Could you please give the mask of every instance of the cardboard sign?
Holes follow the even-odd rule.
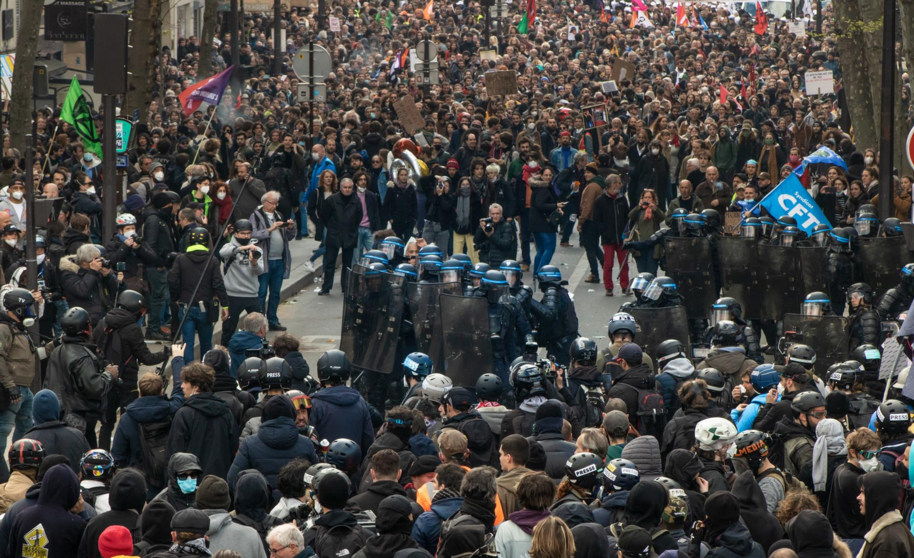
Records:
[[[409,135],[413,135],[424,128],[425,123],[419,111],[416,107],[416,103],[412,96],[407,95],[396,101],[393,105],[401,124]]]
[[[740,224],[742,220],[742,214],[737,211],[729,211],[725,213],[724,235],[739,235]]]
[[[485,73],[485,83],[488,96],[509,95],[517,94],[517,75],[515,71],[510,70],[504,71],[491,71]]]
[[[806,37],[806,21],[797,21],[795,22],[788,22],[788,32],[796,35],[797,38]]]
[[[833,71],[807,71],[804,78],[807,95],[813,95],[834,94],[834,86]]]
[[[618,92],[618,88],[615,81],[610,80],[610,81],[601,82],[600,87],[601,85],[601,91],[605,94],[610,94]]]
[[[495,61],[497,58],[497,52],[494,50],[480,50],[479,53],[480,60],[488,60]]]
[[[312,5],[312,0],[284,0],[288,3],[289,7],[304,8],[310,8]]]
[[[328,18],[330,30],[332,32],[339,33],[341,30],[340,22],[339,18],[335,17],[330,17]]]
[[[635,75],[635,65],[620,59],[616,59],[612,67],[611,77],[612,81],[618,83],[624,80],[633,80]]]

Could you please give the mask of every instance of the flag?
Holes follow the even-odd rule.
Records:
[[[819,207],[801,183],[796,174],[791,173],[759,203],[758,207],[763,207],[770,213],[773,218],[778,219],[786,215],[796,218],[798,228],[809,234],[816,225],[825,224],[831,228],[829,223]]]
[[[756,76],[754,66],[755,65],[751,65],[749,72],[749,94],[754,96],[757,92],[756,83]]]
[[[684,5],[680,3],[677,10],[676,23],[678,26],[689,27],[689,19],[686,13]]]
[[[741,96],[744,106],[748,106],[748,98],[745,79],[744,81],[743,79],[741,86],[740,96]]]
[[[426,6],[423,11],[423,18],[429,21],[433,19],[433,4],[434,0],[430,0]]]
[[[408,64],[409,56],[409,49],[401,49],[394,57],[394,59],[390,66],[390,73],[389,77],[391,82],[396,81],[397,77]]]
[[[720,104],[722,105],[726,103],[727,103],[728,95],[729,95],[728,90],[723,86],[725,85],[720,85],[719,88],[720,100]]]
[[[637,26],[641,26],[649,29],[654,27],[647,14],[647,12],[641,11],[633,12],[630,28],[633,28]]]
[[[83,92],[77,78],[74,76],[72,80],[61,111],[60,119],[72,125],[82,140],[87,152],[91,152],[101,158],[103,154],[98,133],[95,127],[91,111],[84,97]]]
[[[708,26],[701,15],[698,11],[698,16],[699,22],[703,30],[708,30],[709,28]]]
[[[613,18],[611,12],[607,11],[604,4],[603,0],[597,0],[597,7],[601,14],[601,22],[608,23],[612,22]]]
[[[526,10],[521,21],[517,27],[517,31],[521,34],[527,34],[530,27],[534,24],[536,17],[536,13],[537,13],[535,0],[527,0],[526,5]]]
[[[187,88],[178,96],[186,118],[199,108],[202,103],[208,103],[214,105],[218,105],[220,101],[232,75],[234,66],[230,66],[225,70],[207,79],[197,83]]]
[[[635,11],[648,11],[648,7],[646,6],[642,0],[632,0],[632,10]]]
[[[760,35],[764,35],[767,31],[768,27],[768,21],[767,16],[764,11],[760,4],[757,0],[756,5],[756,22],[754,30],[756,34]]]

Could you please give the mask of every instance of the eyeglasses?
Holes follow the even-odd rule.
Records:
[[[270,547],[270,555],[276,555],[283,550],[291,546],[291,544],[279,548],[277,549]]]
[[[818,419],[824,419],[827,415],[827,411],[824,410],[822,411],[813,412],[807,413],[811,416]]]
[[[198,473],[196,472],[188,472],[190,473],[178,474],[177,477],[178,479],[183,480],[190,479],[194,479],[198,478]]]

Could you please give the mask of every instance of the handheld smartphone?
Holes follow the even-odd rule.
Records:
[[[122,272],[126,270],[126,262],[119,262],[117,263],[116,264],[116,271],[118,272]]]

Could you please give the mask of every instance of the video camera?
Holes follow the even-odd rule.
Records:
[[[259,358],[265,360],[275,357],[276,355],[275,349],[270,345],[268,340],[263,338],[261,347],[248,349],[245,350],[245,358]]]

